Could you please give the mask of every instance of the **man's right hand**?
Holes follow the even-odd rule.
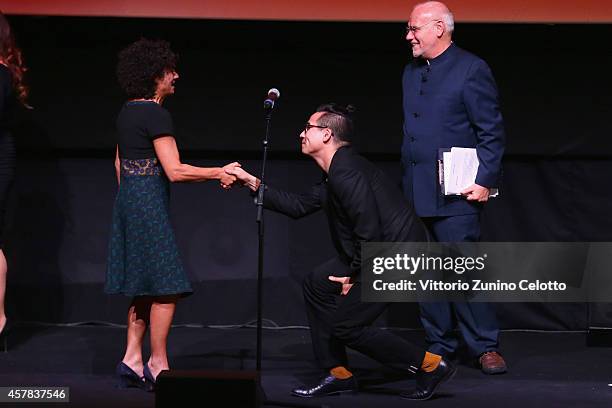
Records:
[[[244,185],[248,187],[253,191],[256,191],[258,188],[261,181],[240,167],[234,167],[232,168],[226,169],[226,173],[235,177],[240,182]]]
[[[234,162],[223,166],[222,171],[220,175],[220,184],[222,188],[226,189],[230,189],[237,180],[235,176],[231,175],[228,171],[235,168],[240,168],[240,163]]]

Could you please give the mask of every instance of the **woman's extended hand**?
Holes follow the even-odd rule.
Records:
[[[219,177],[221,187],[225,189],[230,189],[237,180],[237,177],[231,173],[237,168],[240,168],[241,166],[239,162],[233,162],[222,167],[222,171]]]

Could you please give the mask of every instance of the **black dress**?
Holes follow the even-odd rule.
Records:
[[[169,216],[169,182],[156,156],[153,144],[155,138],[166,135],[173,135],[172,119],[167,111],[153,101],[126,102],[118,117],[117,126],[119,137],[119,153],[121,165],[119,189],[114,206],[110,239],[105,292],[111,294],[119,293],[130,296],[188,295],[193,292],[181,262]]]
[[[12,76],[8,68],[0,63],[0,249],[3,249],[3,237],[5,222],[6,203],[14,177],[16,158],[14,141],[10,131],[10,123],[16,103],[12,81]]]

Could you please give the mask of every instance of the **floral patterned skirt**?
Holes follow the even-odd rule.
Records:
[[[136,160],[121,159],[121,180],[114,206],[109,247],[105,292],[111,294],[119,293],[130,296],[188,295],[193,292],[179,256],[176,242],[169,217],[169,183],[156,159]]]

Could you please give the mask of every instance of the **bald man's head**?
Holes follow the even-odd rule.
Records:
[[[434,58],[443,52],[450,45],[454,28],[454,19],[452,13],[445,4],[437,1],[430,1],[418,4],[413,8],[408,25],[408,32],[406,38],[411,44],[414,57],[419,57],[429,59]]]
[[[433,19],[437,19],[441,20],[445,23],[447,31],[451,34],[454,29],[454,18],[452,13],[448,7],[444,3],[436,1],[427,1],[429,2],[418,3],[413,9],[413,14],[417,8],[422,9],[422,12],[426,14]]]

